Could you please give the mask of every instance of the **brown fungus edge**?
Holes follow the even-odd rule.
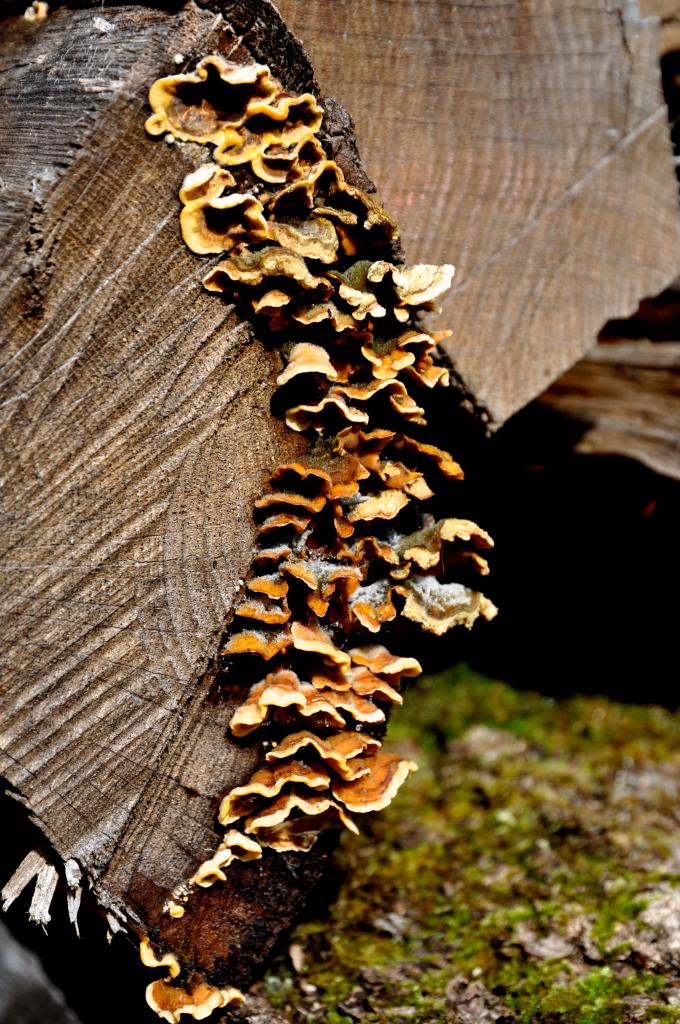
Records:
[[[269,491],[256,502],[257,544],[245,589],[221,653],[227,665],[236,664],[249,685],[229,724],[234,737],[261,741],[264,758],[248,782],[223,795],[218,820],[227,831],[217,850],[166,902],[165,913],[181,918],[195,888],[221,884],[231,863],[261,858],[264,846],[279,851],[309,852],[324,828],[357,829],[355,816],[385,808],[416,764],[381,749],[388,706],[402,703],[401,681],[422,671],[416,658],[396,655],[371,639],[400,615],[434,634],[495,616],[496,608],[481,592],[451,577],[460,569],[483,577],[489,570],[484,554],[494,541],[472,521],[433,514],[440,494],[464,475],[457,462],[424,435],[429,391],[448,384],[448,371],[436,361],[437,344],[448,332],[426,333],[418,322],[452,283],[453,266],[404,266],[393,260],[397,226],[372,196],[347,181],[318,138],[324,113],[312,94],[288,94],[263,64],[238,65],[211,54],[192,72],[159,79],[150,88],[148,133],[213,146],[212,159],[187,175],[180,190],[180,228],[185,244],[197,255],[222,255],[204,277],[204,288],[240,301],[274,341],[278,340],[287,366],[279,376],[276,403],[288,427],[309,437],[308,454],[274,469]],[[238,989],[213,987],[203,977],[181,984],[182,966],[172,952],[157,953],[146,936],[141,943],[141,960],[150,967],[168,966],[168,976],[147,986],[147,1003],[165,1020],[176,1023],[183,1013],[198,1019],[244,1000]]]

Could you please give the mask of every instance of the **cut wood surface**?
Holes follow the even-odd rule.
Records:
[[[304,443],[268,414],[280,357],[260,344],[233,308],[208,295],[199,284],[206,266],[187,251],[179,238],[177,191],[185,173],[207,157],[202,147],[154,142],[144,133],[147,89],[154,79],[211,52],[229,53],[237,60],[262,59],[295,91],[313,85],[311,68],[268,2],[200,7],[190,3],[172,12],[137,6],[57,9],[41,24],[10,13],[3,22],[2,89],[2,319],[5,326],[1,362],[2,498],[0,541],[2,696],[0,769],[62,859],[73,858],[90,874],[101,902],[133,911],[145,925],[152,924],[171,888],[188,877],[218,843],[215,816],[220,795],[249,776],[258,752],[226,742],[225,727],[237,701],[213,698],[214,672],[206,673],[250,563],[254,533],[250,511],[271,470]],[[299,910],[325,858],[284,855],[264,859],[257,888],[225,888],[215,954],[243,963],[240,984]],[[348,176],[361,177],[336,115],[329,125]],[[239,956],[250,937],[257,954]]]
[[[577,4],[546,0],[512,3],[472,0],[317,0],[279,0],[279,9],[310,52],[323,89],[343,102],[355,119],[361,156],[384,201],[400,223],[408,261],[454,262],[458,273],[443,306],[445,324],[455,332],[447,349],[468,388],[498,424],[536,395],[593,345],[605,321],[632,313],[642,297],[660,292],[680,268],[677,200],[665,106],[660,92],[658,20],[639,17],[636,2],[593,0]]]

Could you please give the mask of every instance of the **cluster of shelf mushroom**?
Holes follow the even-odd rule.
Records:
[[[425,431],[427,398],[432,389],[447,385],[449,375],[434,351],[444,334],[424,332],[418,319],[451,284],[453,266],[403,266],[393,260],[398,227],[373,197],[349,182],[319,140],[323,111],[312,94],[291,96],[262,65],[239,66],[210,55],[193,72],[160,79],[150,89],[149,133],[213,146],[212,160],[187,176],[180,191],[182,237],[192,253],[223,256],[204,277],[205,288],[245,304],[268,338],[279,343],[285,361],[275,401],[289,428],[310,438],[308,454],[274,469],[269,491],[256,502],[257,550],[221,654],[244,685],[244,699],[229,722],[232,735],[262,740],[263,761],[249,780],[223,796],[218,819],[228,830],[218,850],[167,905],[168,913],[181,917],[192,886],[219,883],[232,860],[258,858],[264,846],[281,851],[309,851],[325,827],[357,829],[355,816],[386,807],[415,764],[381,748],[388,706],[402,703],[401,681],[422,671],[416,658],[393,654],[373,637],[400,615],[436,634],[495,615],[494,605],[480,592],[452,576],[486,575],[490,535],[470,520],[436,515],[438,501],[464,473],[448,452],[432,444]],[[148,1001],[165,1020],[176,1021],[183,1012],[200,1019],[215,1006],[239,1001],[234,989],[213,991],[182,1002],[170,980],[149,985]]]

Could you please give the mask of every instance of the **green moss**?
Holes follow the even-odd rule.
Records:
[[[623,1024],[627,1021],[680,1021],[680,1009],[668,1000],[675,977],[660,937],[644,929],[639,914],[660,888],[679,884],[672,855],[677,836],[673,812],[680,789],[680,719],[661,708],[620,705],[600,697],[556,701],[516,690],[459,667],[412,687],[391,726],[390,744],[418,760],[421,767],[389,809],[365,822],[362,838],[343,841],[338,858],[339,890],[328,908],[298,928],[292,939],[304,950],[305,967],[297,977],[282,957],[264,982],[268,997],[295,1020],[344,1024],[357,1000],[366,1024],[403,1017],[418,1024],[446,1019],[446,987],[455,975],[476,978],[525,1024]]]
[[[638,996],[655,996],[663,991],[665,984],[663,979],[653,975],[632,975],[624,977],[618,977],[609,966],[590,971],[575,983],[548,994],[536,1008],[539,1013],[556,1016],[567,1024],[622,1024]],[[678,1013],[653,1001],[643,1006],[643,1020],[663,1022],[678,1020]]]

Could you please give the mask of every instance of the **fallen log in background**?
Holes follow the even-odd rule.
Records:
[[[198,148],[150,143],[143,133],[146,89],[155,77],[212,51],[265,60],[292,89],[313,85],[311,66],[268,4],[240,2],[160,9],[133,5],[115,8],[59,7],[42,23],[29,23],[9,6],[3,34],[2,125],[13,145],[3,152],[3,310],[8,333],[2,351],[3,504],[2,513],[3,774],[61,860],[75,859],[90,876],[101,903],[152,922],[169,888],[190,873],[215,843],[214,815],[219,794],[250,773],[252,762],[223,742],[231,704],[214,701],[212,661],[250,559],[254,530],[248,513],[269,469],[297,448],[267,411],[279,363],[230,309],[202,294],[202,266],[182,248],[176,229],[176,190],[183,174],[205,157]],[[678,267],[676,210],[664,107],[659,98],[655,28],[601,2],[569,11],[547,1],[501,17],[495,5],[370,4],[359,12],[349,0],[340,5],[349,32],[344,48],[337,43],[338,6],[283,4],[284,15],[318,53],[326,88],[340,96],[350,80],[369,163],[389,207],[404,224],[408,259],[454,259],[460,272],[446,320],[455,329],[451,352],[473,403],[500,423],[590,346],[600,324],[666,284]],[[242,923],[216,938],[221,951],[242,956],[244,985],[265,950],[297,912],[324,858],[288,858],[269,891],[225,893],[222,911]],[[334,105],[329,132],[347,174],[361,179],[348,124]],[[348,79],[330,78],[329,42]],[[242,924],[269,913],[267,934]]]
[[[588,356],[563,375],[539,399],[541,404],[583,424],[583,431],[575,445],[576,451],[588,454],[614,454],[636,459],[657,472],[680,480],[680,343],[618,341],[597,345]]]
[[[355,119],[361,155],[385,202],[400,223],[408,260],[454,261],[458,272],[443,304],[444,320],[454,332],[447,349],[472,396],[498,426],[593,346],[598,333],[607,320],[632,314],[641,298],[661,291],[677,274],[680,264],[677,205],[665,106],[660,93],[658,20],[640,17],[636,4],[595,0],[574,5],[542,0],[521,4],[403,0],[343,0],[323,0],[311,6],[295,0],[279,0],[281,12],[308,49],[323,88],[344,103]]]

